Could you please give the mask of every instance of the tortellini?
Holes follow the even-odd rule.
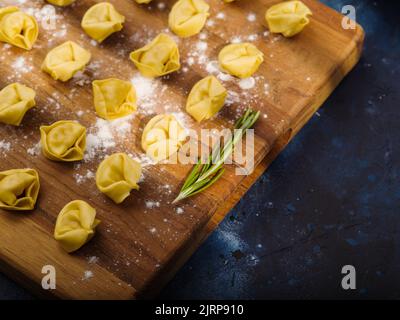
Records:
[[[218,80],[215,76],[207,76],[195,84],[192,89],[187,100],[186,107],[186,111],[192,116],[199,122],[205,119],[209,119],[220,110],[223,106],[227,95],[227,91]]]
[[[37,22],[35,18],[25,13],[20,11],[18,7],[6,7],[4,8],[0,8],[0,41],[5,42],[23,49],[28,50],[32,49],[33,45],[37,39],[39,30]]]
[[[115,153],[102,161],[97,170],[96,175],[96,184],[99,190],[106,195],[111,198],[114,202],[118,204],[124,201],[129,196],[132,189],[139,190],[138,182],[141,176],[141,167],[140,163],[132,159],[124,153]]]
[[[47,158],[51,160],[69,162],[82,160],[86,146],[86,128],[74,121],[66,121],[64,120],[56,122],[49,126],[41,126],[40,128],[42,153]]]
[[[171,10],[169,14],[169,26],[174,33],[181,37],[188,37],[196,34],[200,32],[204,25],[209,15],[209,5],[202,0],[178,0],[174,5]]]
[[[171,114],[162,114],[154,117],[147,123],[142,134],[142,147],[146,152],[149,157],[158,162],[166,159],[179,150],[179,149],[186,138],[186,133],[184,128],[179,123],[175,117]]]
[[[47,55],[42,65],[42,70],[50,74],[55,80],[59,80],[65,82],[72,78],[76,72],[84,69],[89,62],[91,58],[90,52],[86,50],[74,42],[72,41],[68,41],[52,49]]]
[[[69,253],[77,250],[80,248],[93,237],[95,233],[95,229],[100,222],[100,221],[96,219],[96,210],[83,200],[75,200],[65,205],[58,215],[56,222],[54,233],[54,237],[60,244],[63,249]]]
[[[120,79],[110,78],[111,79],[97,80],[93,81],[92,86],[93,86],[94,102],[96,113],[102,118],[110,120],[126,116],[136,111],[137,110],[136,101],[136,93],[134,87],[130,82],[121,80]]]
[[[289,1],[281,3],[277,4],[269,8],[266,12],[265,18],[269,27],[270,31],[274,33],[280,33],[287,37],[291,37],[297,34],[302,31],[305,26],[310,22],[308,16],[313,14],[308,7],[300,1]]]
[[[134,63],[141,73],[143,75],[147,77],[156,77],[165,75],[178,70],[180,67],[180,60],[178,47],[172,38],[166,34],[162,33],[145,46],[131,53],[130,58]]]
[[[20,211],[23,210],[34,210],[40,187],[39,176],[36,170],[32,169],[13,169],[6,171],[0,172],[0,208],[8,210]]]
[[[35,106],[35,96],[36,94],[34,90],[21,84],[17,83],[14,83],[7,86],[0,91],[0,122],[17,126],[20,124],[26,112],[30,109]]]
[[[221,68],[225,71],[234,76],[241,78],[245,78],[249,77],[257,71],[261,63],[264,61],[263,54],[257,47],[250,43],[239,43],[237,44],[231,44],[224,47],[220,52],[218,57]]]
[[[125,17],[119,13],[111,3],[103,2],[94,5],[88,9],[83,18],[81,25],[84,30],[90,37],[94,39],[100,43],[113,33],[119,31],[123,28],[123,24],[125,20]]]
[[[76,1],[74,0],[45,0],[48,2],[54,5],[61,6],[66,6],[71,4]]]

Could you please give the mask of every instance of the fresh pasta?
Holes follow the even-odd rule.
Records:
[[[130,58],[142,74],[147,77],[158,77],[177,71],[180,67],[180,60],[178,47],[172,38],[166,34],[162,33],[145,46],[131,53]]]
[[[130,194],[132,189],[139,190],[138,182],[141,176],[141,164],[135,160],[131,159],[126,153],[115,153],[102,161],[99,166],[96,173],[96,184],[99,190],[113,200],[116,204],[122,203]]]
[[[54,80],[59,80],[65,82],[72,78],[76,72],[84,69],[89,62],[91,58],[90,52],[86,50],[74,42],[72,41],[68,41],[52,49],[47,55],[42,65],[42,70],[46,72],[52,76]]]
[[[280,33],[286,37],[291,37],[301,32],[306,25],[309,24],[309,20],[308,16],[312,14],[311,10],[303,3],[300,1],[287,1],[275,5],[271,7],[266,11],[265,18],[267,22],[269,28],[271,32],[276,33]]]
[[[110,120],[126,116],[133,113],[137,110],[136,101],[136,92],[133,86],[130,82],[114,78],[109,78],[111,79],[97,80],[93,81],[92,85],[93,89],[94,101],[96,112],[99,116],[105,119]]]
[[[249,77],[257,71],[260,65],[264,61],[263,54],[257,47],[250,43],[238,43],[236,44],[231,44],[224,47],[220,52],[218,57],[220,66],[223,70],[234,76],[241,78],[245,78]]]
[[[35,206],[40,188],[39,176],[36,170],[27,168],[29,169],[14,169],[0,172],[0,208],[8,210],[20,211],[25,210],[33,210]]]
[[[180,0],[175,3],[170,12],[168,21],[170,29],[176,34],[181,37],[189,37],[194,35],[200,32],[204,25],[209,15],[209,5],[205,1],[201,0]]]
[[[74,121],[63,120],[54,123],[49,126],[40,126],[41,142],[41,146],[43,155],[50,160],[68,162],[82,160],[86,146],[86,128],[80,124]]]
[[[56,222],[54,233],[54,237],[60,244],[63,249],[69,253],[73,252],[79,249],[93,237],[95,233],[95,229],[100,222],[96,217],[96,210],[86,202],[81,200],[75,200],[65,205],[58,215]]]
[[[14,83],[7,86],[0,91],[0,122],[7,124],[18,126],[22,121],[23,118],[27,111],[35,106],[35,96],[36,94],[34,90],[21,84],[17,83]]]
[[[123,24],[125,20],[125,17],[119,13],[111,3],[106,2],[102,2],[92,6],[92,7],[88,9],[84,16],[82,20],[81,25],[85,32],[92,38],[100,43],[113,33],[119,31],[123,28]]]
[[[45,0],[48,2],[54,5],[61,6],[66,6],[71,4],[76,1],[74,0]]]
[[[193,87],[188,97],[186,105],[186,111],[194,118],[199,122],[205,119],[209,119],[219,111],[223,106],[227,95],[227,91],[219,81],[216,77],[211,75],[204,78],[197,82]]]
[[[158,162],[166,159],[179,150],[179,149],[186,138],[186,133],[184,128],[178,122],[174,115],[170,114],[162,114],[154,117],[147,123],[142,134],[142,147],[146,152],[146,154],[154,160]]]
[[[0,41],[5,42],[20,48],[27,50],[31,50],[38,36],[39,30],[37,22],[35,18],[19,10],[19,8],[11,6],[11,7],[0,8]]]

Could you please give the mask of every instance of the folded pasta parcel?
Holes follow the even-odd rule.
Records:
[[[124,201],[130,194],[131,190],[135,189],[139,190],[138,182],[141,176],[141,167],[140,163],[132,159],[126,153],[116,153],[102,160],[96,172],[96,184],[99,190],[106,195],[111,198],[114,202],[118,204]]]
[[[154,160],[158,162],[166,159],[179,150],[186,138],[186,134],[185,130],[176,119],[174,115],[170,114],[161,114],[152,118],[146,125],[142,134],[142,147],[146,152],[146,154]]]
[[[114,78],[109,78],[111,79],[97,80],[93,81],[92,85],[93,89],[94,101],[96,112],[99,116],[105,119],[110,120],[126,116],[133,113],[137,110],[136,101],[136,90],[130,82]]]
[[[5,42],[23,49],[28,50],[32,49],[33,45],[37,39],[39,31],[38,25],[35,18],[21,11],[16,7],[7,7],[3,8],[0,8],[0,41]]]
[[[255,73],[258,69],[261,63],[264,61],[263,54],[257,47],[250,43],[239,43],[235,44],[231,44],[224,47],[220,52],[218,57],[220,66],[223,70],[234,76],[241,78],[245,78],[249,77]]]
[[[153,78],[165,75],[177,71],[180,67],[180,59],[178,47],[174,40],[166,34],[162,33],[155,38],[147,45],[131,53],[130,58],[134,63],[141,73],[144,76]]]
[[[227,95],[227,91],[215,76],[207,76],[196,83],[193,87],[188,97],[186,105],[186,111],[198,121],[200,122],[204,119],[208,119],[215,115],[223,106]]]
[[[47,55],[42,65],[42,70],[46,72],[52,76],[56,80],[67,81],[73,77],[75,73],[79,71],[84,69],[89,62],[91,58],[90,52],[80,46],[72,41],[68,41],[52,49]]]
[[[111,3],[106,2],[102,2],[92,6],[85,14],[82,20],[81,25],[85,32],[92,38],[101,43],[103,41],[109,36],[113,33],[119,31],[123,28],[123,24],[125,20],[125,17],[119,13]]]
[[[48,2],[54,5],[61,6],[66,6],[71,4],[77,0],[45,0]]]
[[[287,1],[275,5],[269,8],[266,12],[265,17],[269,28],[271,32],[276,33],[280,33],[287,37],[291,37],[301,32],[306,25],[309,24],[309,20],[308,16],[312,14],[311,10],[303,3],[300,1]]]
[[[168,21],[170,29],[176,34],[181,37],[188,37],[196,34],[200,32],[204,25],[209,15],[209,5],[205,1],[201,0],[180,0],[175,3],[170,12]]]
[[[27,168],[29,169],[16,169],[0,172],[0,208],[8,210],[20,211],[23,210],[33,210],[35,206],[40,188],[39,176],[36,170]]]
[[[28,87],[18,83],[14,83],[7,86],[0,91],[0,122],[17,126],[21,123],[26,112],[30,109],[35,106],[35,96],[36,94],[34,90]]]
[[[77,250],[80,248],[93,237],[95,233],[95,229],[100,222],[96,217],[96,210],[83,200],[76,200],[65,205],[58,215],[56,222],[54,233],[54,237],[60,244],[63,249],[69,253]]]
[[[49,126],[41,126],[40,128],[42,153],[47,158],[51,160],[69,162],[82,160],[86,146],[86,128],[77,122],[73,121],[64,120],[53,123]]]

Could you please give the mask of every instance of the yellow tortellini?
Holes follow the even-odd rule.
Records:
[[[221,68],[225,71],[234,76],[241,78],[245,78],[249,77],[257,71],[261,63],[264,61],[263,54],[257,47],[250,43],[239,43],[237,44],[231,44],[224,47],[220,52],[218,57]]]
[[[18,7],[6,7],[4,8],[0,8],[0,41],[5,42],[23,49],[28,50],[32,49],[33,45],[37,39],[39,30],[37,22],[35,18],[25,13],[20,11]]]
[[[69,162],[82,160],[86,146],[86,128],[74,121],[68,121],[64,120],[56,122],[49,126],[41,126],[40,128],[42,153],[47,158],[51,160]]]
[[[94,39],[100,43],[113,33],[119,31],[123,28],[123,24],[125,20],[125,17],[119,13],[111,3],[103,2],[94,5],[88,9],[83,18],[81,25],[84,30],[90,37]]]
[[[102,161],[97,170],[96,175],[96,184],[99,190],[106,195],[111,198],[114,202],[118,204],[124,201],[129,196],[132,189],[139,190],[138,182],[141,176],[141,164],[134,160],[124,153],[115,153]]]
[[[0,91],[0,122],[17,126],[20,124],[26,112],[30,109],[35,106],[35,96],[36,94],[34,90],[21,84],[17,83],[14,83],[7,86]]]
[[[139,4],[147,4],[151,2],[153,0],[134,0]]]
[[[287,37],[291,37],[297,34],[302,31],[305,26],[310,22],[308,16],[312,14],[311,10],[304,4],[300,1],[288,1],[286,2],[280,3],[273,6],[268,9],[265,16],[268,25],[271,32],[276,33],[280,33]]]
[[[179,123],[175,117],[171,114],[162,114],[154,117],[147,123],[142,134],[142,147],[146,152],[146,154],[154,160],[158,162],[166,159],[179,150],[179,149],[186,138],[186,133],[184,128]]]
[[[34,210],[40,187],[39,176],[36,170],[32,169],[13,169],[6,171],[0,172],[0,208],[8,210],[20,211],[23,210]]]
[[[42,65],[42,70],[50,74],[55,80],[59,80],[65,82],[72,78],[76,72],[84,69],[89,62],[91,58],[90,52],[86,50],[74,42],[72,41],[68,41],[52,49],[47,55]]]
[[[100,222],[100,221],[96,219],[96,210],[83,200],[75,200],[65,205],[58,215],[56,222],[54,233],[54,237],[60,244],[63,249],[69,253],[77,250],[80,248],[93,237],[95,233],[95,229]]]
[[[134,63],[141,73],[143,75],[147,77],[156,77],[165,75],[178,70],[180,67],[180,60],[178,47],[173,39],[166,34],[162,33],[145,46],[131,53],[130,58]]]
[[[218,80],[215,76],[207,76],[195,84],[192,89],[187,100],[186,107],[186,111],[198,121],[200,122],[204,119],[209,119],[220,110],[223,106],[227,95],[227,91]]]
[[[169,14],[169,26],[174,33],[181,37],[188,37],[196,34],[200,32],[204,25],[209,15],[209,5],[202,0],[178,0],[174,5],[171,10]]]
[[[96,113],[101,117],[105,119],[110,120],[126,116],[136,111],[137,110],[136,101],[136,93],[134,87],[130,82],[121,80],[120,79],[110,78],[111,79],[97,80],[93,81],[92,86],[93,86],[94,102]]]
[[[48,2],[54,5],[61,6],[66,6],[71,4],[76,1],[74,0],[45,0]]]

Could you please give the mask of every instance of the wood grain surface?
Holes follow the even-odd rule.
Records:
[[[342,15],[314,0],[304,1],[313,13],[310,25],[299,35],[291,39],[268,33],[264,18],[265,9],[280,1],[262,0],[244,0],[226,4],[219,0],[210,0],[211,15],[201,35],[177,40],[181,56],[182,67],[179,72],[147,83],[153,90],[150,97],[144,97],[144,89],[138,88],[139,110],[126,124],[111,126],[112,143],[101,148],[93,149],[90,157],[78,164],[68,164],[49,161],[38,152],[39,126],[63,119],[77,120],[88,128],[88,132],[95,136],[100,134],[92,100],[91,80],[112,77],[144,81],[128,58],[130,52],[142,46],[160,32],[168,32],[167,25],[168,13],[174,1],[154,1],[149,5],[137,5],[133,0],[109,0],[127,19],[122,31],[111,36],[99,46],[86,36],[80,27],[81,18],[88,7],[100,1],[78,0],[73,6],[56,9],[57,18],[54,30],[41,27],[39,38],[33,49],[28,52],[0,43],[0,88],[17,81],[34,88],[37,93],[37,107],[27,113],[20,127],[0,125],[0,140],[11,147],[0,149],[0,170],[28,167],[38,169],[42,185],[36,208],[33,212],[16,213],[0,210],[0,269],[40,296],[74,299],[128,299],[154,296],[190,256],[265,169],[272,160],[307,121],[360,58],[364,34],[360,26],[353,30],[345,30],[341,27]],[[175,206],[171,204],[191,166],[178,164],[144,164],[144,177],[140,184],[140,191],[134,192],[122,205],[116,205],[97,191],[92,175],[104,156],[120,150],[144,160],[140,144],[141,130],[150,117],[163,112],[175,112],[188,127],[198,130],[202,128],[230,128],[246,107],[253,107],[262,113],[256,126],[255,151],[256,170],[248,177],[235,175],[235,165],[230,165],[222,178],[208,190]],[[256,86],[246,90],[242,89],[238,79],[228,79],[222,83],[230,92],[229,102],[216,117],[198,125],[183,111],[187,95],[194,83],[209,74],[221,48],[232,41],[252,41],[265,55],[265,60],[254,77]],[[72,254],[65,253],[53,238],[53,229],[58,212],[68,202],[76,199],[85,200],[95,207],[101,223],[94,238],[80,250]],[[40,66],[49,49],[67,40],[73,40],[92,52],[92,61],[85,71],[66,83],[57,82],[41,71]],[[43,265],[53,265],[57,271],[57,290],[45,291],[41,287]],[[42,1],[28,1],[20,7],[43,20],[43,13],[53,8]],[[0,6],[15,4],[19,1],[3,0]],[[255,13],[255,21],[248,16]]]

